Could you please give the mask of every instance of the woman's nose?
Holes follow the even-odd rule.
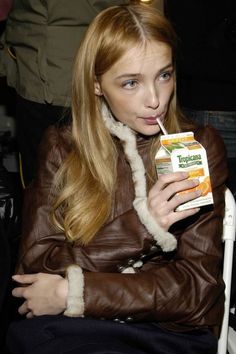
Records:
[[[156,88],[157,87],[151,87],[146,93],[146,98],[145,103],[146,107],[150,108],[155,109],[159,106],[159,99],[158,92]]]

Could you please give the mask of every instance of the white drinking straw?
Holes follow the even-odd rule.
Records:
[[[168,133],[164,126],[163,125],[159,118],[156,118],[156,120],[160,127],[164,135],[168,135]]]

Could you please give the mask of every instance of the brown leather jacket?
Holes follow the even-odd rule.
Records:
[[[132,205],[134,194],[130,168],[125,158],[120,142],[117,143],[119,153],[118,168],[118,183],[114,206],[110,219],[98,233],[89,245],[85,247],[76,242],[72,243],[67,241],[65,235],[56,229],[52,224],[49,217],[50,211],[49,196],[53,178],[55,173],[70,149],[66,130],[50,127],[42,141],[39,157],[39,170],[37,178],[26,190],[23,223],[23,232],[17,273],[27,273],[44,272],[64,274],[69,264],[79,264],[84,271],[85,287],[85,315],[99,318],[141,321],[158,321],[162,326],[179,331],[202,327],[212,328],[220,325],[223,311],[224,289],[221,273],[222,247],[221,237],[224,208],[224,186],[227,175],[227,161],[222,140],[212,127],[198,128],[195,133],[196,139],[201,142],[207,151],[214,199],[214,207],[203,207],[198,214],[174,225],[171,230],[178,239],[177,252],[163,253],[155,244],[154,240],[141,223]],[[122,269],[141,257],[145,265],[135,274],[120,274]],[[138,143],[138,151],[147,165],[147,141],[140,139]]]

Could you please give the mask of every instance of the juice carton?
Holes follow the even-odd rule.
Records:
[[[199,179],[199,185],[195,187],[191,190],[197,189],[201,189],[202,193],[198,198],[187,202],[181,205],[176,208],[177,211],[198,207],[205,205],[213,204],[213,199],[206,152],[203,146],[195,140],[193,132],[184,132],[184,133],[161,135],[161,146],[155,157],[156,169],[158,175],[179,171],[185,171],[189,172],[189,178],[191,179],[195,178]],[[186,190],[179,193],[185,193],[190,191],[190,190]]]

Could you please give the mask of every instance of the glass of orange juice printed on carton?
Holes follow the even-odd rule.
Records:
[[[186,190],[178,193],[185,193],[195,189],[201,189],[202,194],[195,199],[182,204],[175,209],[179,211],[211,204],[213,204],[213,198],[206,152],[204,148],[199,142],[195,140],[193,132],[185,132],[183,133],[169,134],[161,136],[161,146],[155,157],[156,169],[158,175],[179,171],[185,171],[189,173],[189,179],[199,179],[199,185],[190,190]]]

